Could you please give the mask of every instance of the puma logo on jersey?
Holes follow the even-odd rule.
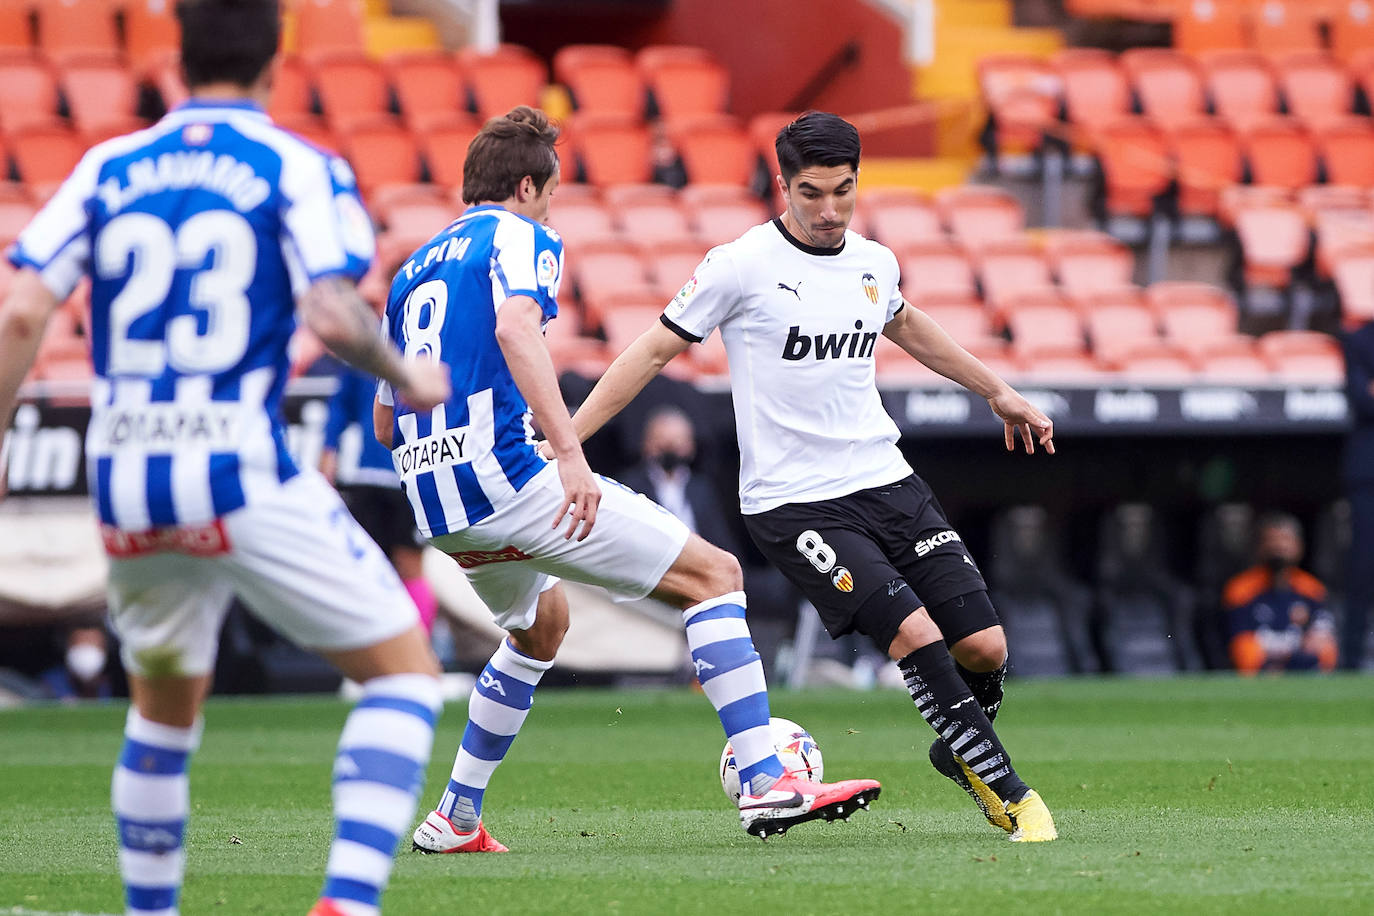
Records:
[[[867,358],[872,357],[878,336],[877,332],[862,332],[863,323],[856,320],[854,333],[803,334],[799,326],[790,326],[781,356],[788,361],[800,361],[811,355],[817,360],[848,358]]]
[[[795,287],[790,287],[781,282],[777,283],[777,289],[791,292],[796,297],[798,301],[800,300],[799,289],[801,282],[800,280]]]

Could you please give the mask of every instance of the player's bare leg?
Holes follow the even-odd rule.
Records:
[[[413,850],[429,853],[506,852],[508,848],[490,836],[482,822],[482,804],[486,788],[522,726],[532,705],[533,693],[543,673],[550,668],[569,626],[569,608],[564,588],[557,584],[539,594],[534,623],[529,628],[510,631],[479,677],[469,700],[469,717],[447,786],[438,805],[413,832]]]
[[[682,607],[688,645],[699,682],[715,709],[733,747],[741,778],[740,819],[749,833],[764,838],[807,820],[847,818],[853,811],[867,806],[881,791],[877,781],[851,780],[833,784],[814,783],[785,773],[776,755],[769,727],[770,711],[763,669],[746,621],[742,574],[737,559],[693,534],[654,592],[655,597]]]
[[[904,620],[889,648],[889,655],[898,663],[917,709],[951,751],[963,779],[953,778],[970,794],[991,823],[1011,833],[1012,841],[1048,841],[1058,836],[1051,817],[1039,795],[1021,781],[992,726],[991,719],[957,670],[954,659],[946,648],[940,631],[922,606]],[[996,655],[996,641],[1000,636],[989,631],[978,631],[986,634],[966,648],[965,656],[971,660],[981,652],[983,662]]]

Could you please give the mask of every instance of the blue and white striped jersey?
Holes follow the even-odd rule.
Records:
[[[427,413],[417,413],[381,383],[377,397],[395,407],[393,460],[423,535],[433,538],[463,529],[491,515],[546,464],[534,447],[528,404],[517,389],[495,335],[496,311],[511,296],[527,296],[539,303],[545,323],[557,315],[557,294],[563,267],[562,240],[552,229],[495,205],[473,207],[419,250],[402,266],[392,286],[385,319],[386,332],[408,357],[427,356],[450,365],[453,394],[448,402]]]
[[[190,101],[148,129],[96,145],[22,234],[9,256],[15,266],[37,269],[51,292],[64,299],[84,275],[91,276],[91,339],[95,375],[87,445],[88,477],[102,523],[127,531],[207,524],[298,473],[287,451],[279,405],[288,370],[287,344],[295,326],[295,299],[314,281],[334,274],[357,280],[369,266],[374,250],[373,234],[347,165],[273,125],[251,102]]]

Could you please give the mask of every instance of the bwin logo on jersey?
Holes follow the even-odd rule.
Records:
[[[951,542],[961,542],[961,537],[954,530],[946,530],[937,533],[928,538],[916,541],[914,545],[914,550],[918,557],[924,557],[938,547]]]
[[[814,353],[815,360],[847,358],[872,358],[878,332],[862,333],[863,321],[855,321],[855,332],[808,335],[801,332],[800,326],[790,326],[781,357],[790,361],[799,361]]]

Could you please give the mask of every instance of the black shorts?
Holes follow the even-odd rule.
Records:
[[[350,512],[370,537],[388,554],[396,547],[416,549],[423,547],[425,542],[415,525],[413,510],[403,490],[371,485],[341,485],[337,490]]]
[[[963,613],[949,601],[987,588],[985,581],[927,484],[914,474],[898,482],[828,500],[785,505],[769,511],[744,517],[747,529],[762,553],[794,583],[815,607],[832,638],[855,630],[872,638],[886,652],[903,620],[924,604],[949,644],[998,623],[995,614]],[[991,607],[984,602],[970,606]]]

